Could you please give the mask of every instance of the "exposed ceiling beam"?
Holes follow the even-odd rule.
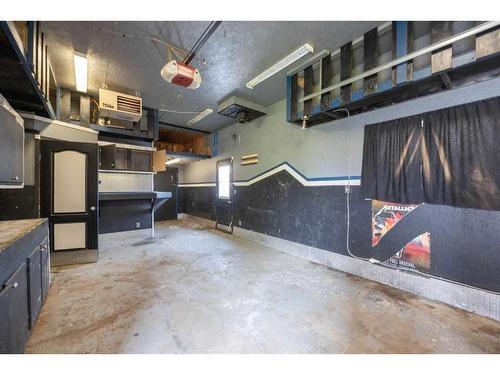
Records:
[[[159,121],[159,128],[162,129],[173,129],[171,128],[177,129],[181,129],[185,131],[192,132],[207,134],[211,134],[209,133],[211,132],[198,129],[176,125]]]

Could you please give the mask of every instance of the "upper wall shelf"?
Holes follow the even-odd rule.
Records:
[[[140,122],[132,123],[132,128],[124,128],[100,125],[94,124],[90,124],[90,128],[104,135],[120,138],[133,138],[150,142],[158,138],[158,121],[159,117],[158,110],[150,108],[143,108],[143,117]]]
[[[57,94],[57,86],[47,54],[47,47],[44,41],[43,33],[40,32],[39,22],[22,22],[0,21],[0,63],[2,70],[0,76],[0,91],[16,110],[32,112],[37,115],[54,119],[56,115],[54,110]]]
[[[500,22],[465,22],[445,21],[419,22],[399,21],[387,23],[364,34],[362,38],[345,44],[337,51],[318,54],[307,62],[304,68],[294,70],[287,75],[287,121],[301,125],[305,119],[308,126],[332,121],[332,117],[342,117],[346,114],[335,110],[342,108],[348,109],[351,114],[357,113],[474,82],[495,77],[500,72]]]

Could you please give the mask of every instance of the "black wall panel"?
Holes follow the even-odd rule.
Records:
[[[184,187],[178,190],[180,191],[178,202],[178,207],[182,208],[179,212],[188,214],[204,218],[211,220],[215,220],[216,210],[216,188],[215,187]]]
[[[0,189],[0,220],[4,220],[25,219],[39,217],[35,202],[35,186],[31,185],[26,185],[21,189]]]
[[[121,201],[100,201],[99,214],[99,233],[101,234],[139,229],[151,228],[151,215],[149,211],[150,207],[150,200]],[[140,222],[140,227],[136,229],[136,223]]]
[[[498,251],[500,243],[500,212],[459,208],[424,204],[405,217],[373,248],[371,244],[371,201],[361,198],[359,186],[352,186],[350,246],[351,252],[358,256],[385,259],[393,255],[414,238],[426,231],[431,232],[431,274],[440,277],[493,291],[500,292],[500,258]],[[348,255],[346,248],[346,196],[344,186],[306,187],[284,170],[247,187],[236,187],[234,224],[246,229],[345,255]],[[214,220],[215,215],[215,187],[190,187],[180,189],[185,213]]]

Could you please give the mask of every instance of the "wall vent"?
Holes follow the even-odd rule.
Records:
[[[264,106],[250,102],[250,101],[234,96],[224,101],[218,105],[218,114],[236,119],[238,123],[245,123],[253,120],[266,114]]]
[[[140,97],[119,93],[101,88],[99,91],[99,104],[100,116],[135,122],[139,121],[142,116],[142,100]]]

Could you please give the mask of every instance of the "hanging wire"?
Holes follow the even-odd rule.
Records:
[[[160,44],[166,47],[168,55],[169,48],[176,56],[180,60],[184,60],[188,56],[189,52],[170,43],[163,40],[159,37],[153,36],[144,36],[116,31],[103,28],[104,27],[99,27],[98,30],[104,32],[126,38],[141,40],[147,40],[153,42],[153,43],[163,59],[167,60],[163,54],[160,51],[157,44]],[[202,58],[196,58],[203,62],[206,60]]]

